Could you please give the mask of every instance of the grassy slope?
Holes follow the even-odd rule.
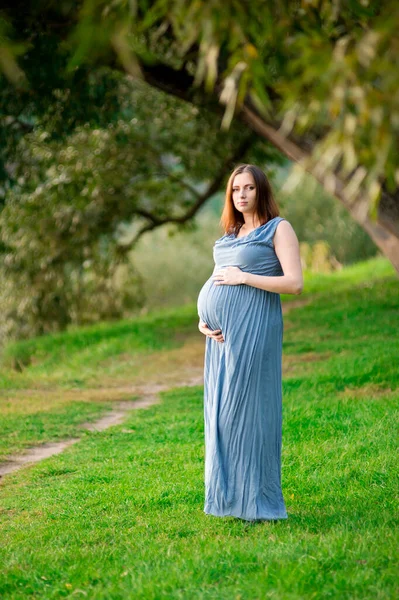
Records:
[[[181,345],[188,335],[199,337],[193,307],[184,307],[178,310],[155,312],[145,317],[73,330],[66,333],[45,336],[9,345],[3,355],[3,363],[0,372],[0,460],[12,453],[20,452],[34,444],[82,436],[81,423],[94,421],[112,408],[113,400],[134,399],[134,393],[125,392],[121,394],[116,386],[120,383],[132,382],[147,361],[147,372],[153,356],[155,365],[161,356],[159,352],[166,352]],[[28,364],[19,372],[11,367],[17,362]],[[108,387],[108,394],[103,392]]]
[[[124,353],[135,354],[147,354],[157,350],[171,348],[182,343],[184,336],[197,332],[197,317],[195,305],[187,305],[173,309],[154,311],[145,317],[78,328],[62,333],[35,338],[10,344],[4,349],[0,358],[0,389],[20,389],[40,387],[84,388],[98,383],[99,373],[109,360]],[[346,268],[341,271],[326,275],[306,275],[305,289],[300,298],[331,298],[331,292],[350,290],[355,286],[365,287],[372,286],[382,280],[391,279],[393,287],[397,280],[392,267],[385,259],[378,258]],[[121,366],[111,373],[116,378],[130,375],[130,368]],[[289,301],[297,297],[290,295],[281,295],[283,301]],[[21,372],[12,367],[21,366]]]
[[[57,385],[65,388],[78,387],[83,388],[98,382],[99,370],[107,360],[127,352],[145,354],[161,349],[174,347],[181,342],[179,338],[186,333],[196,331],[195,310],[193,306],[184,306],[174,310],[155,311],[148,315],[140,318],[119,321],[72,329],[70,331],[35,338],[10,344],[3,350],[0,366],[0,388],[7,389]],[[22,365],[22,373],[12,367],[18,364]]]
[[[320,278],[313,282],[315,297],[310,305],[293,311],[285,318],[284,353],[288,359],[288,370],[284,379],[283,486],[289,517],[288,521],[250,524],[231,518],[219,519],[203,514],[203,430],[202,389],[194,388],[163,394],[163,404],[132,413],[124,424],[98,434],[87,434],[81,442],[63,454],[7,477],[1,489],[0,520],[2,531],[0,594],[2,598],[51,598],[85,596],[92,598],[188,598],[269,598],[285,599],[322,598],[394,598],[397,592],[396,575],[398,558],[397,521],[397,446],[399,386],[397,333],[399,324],[397,279],[372,264],[354,269],[355,287],[343,272],[327,279],[327,287]],[[71,376],[71,365],[65,370],[59,357],[60,384]],[[36,378],[49,372],[36,364]],[[95,369],[96,351],[91,368]],[[79,347],[74,360],[78,363]]]

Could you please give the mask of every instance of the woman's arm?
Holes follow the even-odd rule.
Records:
[[[289,222],[285,220],[280,222],[277,226],[274,237],[274,245],[275,251],[281,265],[284,275],[282,276],[261,276],[243,272],[242,283],[268,291],[280,293],[299,294],[303,291],[303,279],[298,240],[294,230]]]
[[[283,220],[277,226],[274,237],[274,246],[276,254],[280,262],[284,275],[282,276],[267,276],[257,275],[241,271],[238,267],[226,267],[213,276],[215,285],[225,284],[230,285],[244,284],[271,292],[291,294],[300,294],[303,289],[303,278],[298,239],[289,221]]]

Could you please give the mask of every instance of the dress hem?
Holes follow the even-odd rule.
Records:
[[[286,513],[282,515],[278,516],[274,515],[275,516],[262,516],[254,518],[248,517],[243,516],[242,514],[237,511],[226,512],[222,511],[212,510],[204,508],[203,512],[206,514],[217,517],[229,517],[229,516],[238,518],[242,520],[253,522],[262,521],[283,520],[288,519],[288,514]]]

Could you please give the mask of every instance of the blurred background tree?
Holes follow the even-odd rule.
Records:
[[[211,242],[221,234],[218,224],[224,184],[231,169],[239,162],[259,163],[273,179],[280,206],[304,243],[302,255],[305,268],[328,269],[375,254],[377,245],[396,266],[399,259],[397,138],[399,128],[397,50],[397,4],[392,2],[303,2],[238,4],[230,1],[208,3],[165,1],[110,2],[103,0],[23,3],[18,0],[0,12],[0,67],[3,73],[0,97],[0,240],[2,283],[0,329],[4,336],[25,337],[103,318],[117,318],[153,304],[193,299],[211,266]],[[286,157],[301,164],[301,170],[292,170]]]
[[[106,121],[107,106],[97,109],[103,113],[96,122],[76,123],[72,130],[57,136],[47,119],[45,127],[38,124],[18,141],[12,168],[13,181],[6,195],[6,201],[0,215],[0,232],[3,248],[2,280],[4,284],[0,293],[2,333],[7,337],[25,337],[107,318],[122,318],[145,304],[145,294],[139,272],[134,268],[129,252],[143,233],[169,223],[190,228],[190,223],[201,206],[218,191],[235,162],[243,157],[255,161],[264,160],[274,164],[282,161],[275,149],[249,131],[243,136],[237,125],[228,132],[218,130],[216,117],[140,82],[111,73],[107,85],[112,87],[118,110],[112,105],[111,120]],[[105,87],[106,75],[102,72],[101,81]]]

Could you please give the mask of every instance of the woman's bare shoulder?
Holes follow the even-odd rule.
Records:
[[[274,243],[276,246],[279,242],[283,242],[284,244],[291,243],[297,243],[298,239],[294,229],[291,223],[287,219],[283,218],[277,225],[274,237]]]

